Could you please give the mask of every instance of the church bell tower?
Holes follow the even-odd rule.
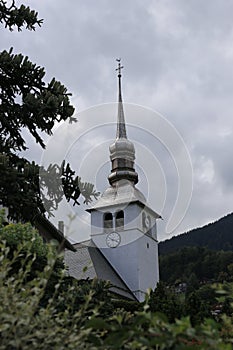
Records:
[[[147,205],[145,197],[136,187],[138,180],[138,175],[134,168],[135,154],[135,149],[133,144],[127,137],[126,126],[122,98],[121,75],[122,66],[119,58],[117,71],[118,73],[118,107],[116,139],[110,147],[111,172],[108,178],[109,186],[103,193],[94,206],[88,210],[91,215],[91,239],[93,244],[100,252],[112,272],[108,276],[111,282],[116,285],[118,279],[131,294],[133,298],[139,301],[144,301],[146,292],[150,288],[154,289],[159,281],[158,246],[157,235],[157,219],[161,217]],[[104,268],[98,270],[98,277],[104,279]]]

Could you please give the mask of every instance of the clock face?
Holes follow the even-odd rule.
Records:
[[[121,242],[121,238],[119,234],[116,232],[112,232],[108,234],[106,238],[106,245],[107,243],[108,247],[113,248],[117,247],[120,243]]]
[[[149,215],[147,215],[144,211],[142,214],[142,222],[143,228],[148,230],[149,229],[151,228],[151,219]]]
[[[149,228],[150,224],[150,217],[148,216],[146,216],[145,220],[145,224],[146,228]]]

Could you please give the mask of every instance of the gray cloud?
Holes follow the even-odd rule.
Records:
[[[31,60],[46,68],[48,81],[54,76],[63,82],[73,94],[73,103],[77,106],[76,112],[96,104],[116,101],[115,57],[121,56],[125,67],[123,73],[123,91],[124,101],[146,106],[159,111],[174,125],[183,138],[190,152],[194,171],[194,189],[190,207],[182,223],[175,233],[206,223],[232,211],[233,183],[232,171],[233,129],[233,119],[232,115],[233,105],[233,3],[226,0],[219,1],[181,0],[168,1],[164,0],[127,0],[123,2],[102,0],[94,1],[71,0],[67,2],[54,0],[36,2],[29,0],[25,2],[39,11],[40,17],[44,18],[44,25],[34,33],[22,32],[21,33],[2,31],[0,45],[1,49],[15,47],[15,51],[28,55]],[[161,152],[158,146],[158,157],[166,173],[168,188],[168,203],[165,209],[165,222],[175,200],[177,181],[166,152]]]

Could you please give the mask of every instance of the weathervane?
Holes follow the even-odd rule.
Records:
[[[116,71],[118,71],[118,77],[122,76],[121,75],[121,69],[125,68],[122,66],[121,67],[121,63],[119,62],[121,62],[121,58],[115,60],[118,62],[118,68],[116,68]]]

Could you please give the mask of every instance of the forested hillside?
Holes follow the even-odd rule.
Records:
[[[159,243],[159,251],[160,255],[166,254],[172,252],[174,252],[184,247],[191,247],[196,246],[205,247],[212,250],[222,250],[226,251],[233,250],[233,212],[215,222],[182,234],[165,241]]]
[[[216,251],[207,249],[203,247],[185,247],[175,252],[165,254],[160,256],[160,277],[163,282],[170,284],[174,284],[182,282],[190,283],[190,278],[198,283],[206,281],[216,281],[220,282],[233,280],[233,251],[222,251],[224,250]]]

